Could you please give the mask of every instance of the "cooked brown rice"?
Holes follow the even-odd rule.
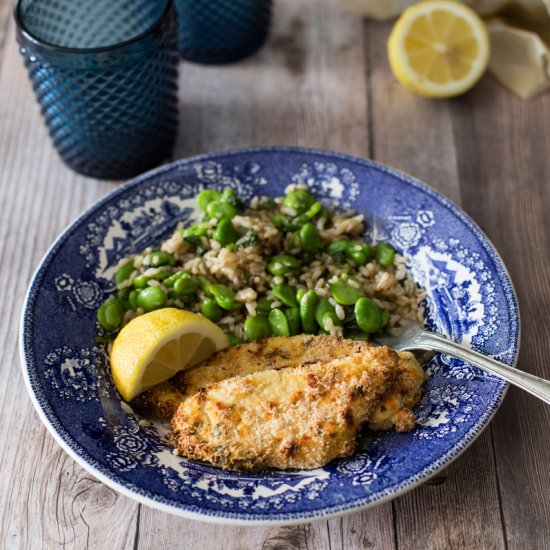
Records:
[[[285,282],[295,289],[314,290],[319,297],[330,297],[329,285],[349,271],[349,267],[339,265],[331,256],[324,252],[319,253],[295,275],[289,274],[284,278],[271,275],[266,268],[267,262],[275,253],[299,256],[300,251],[289,247],[284,240],[284,234],[272,222],[273,212],[263,208],[267,197],[254,197],[248,209],[231,219],[235,228],[252,229],[258,238],[259,245],[236,248],[225,247],[211,237],[217,221],[211,220],[207,236],[201,238],[201,244],[206,251],[200,256],[182,237],[182,227],[178,227],[170,238],[161,244],[161,250],[173,254],[178,262],[173,268],[174,272],[184,269],[192,275],[206,277],[210,282],[228,285],[235,293],[235,299],[246,306],[238,310],[226,312],[218,323],[225,331],[243,339],[243,324],[247,316],[255,316],[258,298],[264,297],[272,301],[272,307],[278,307],[282,305],[271,292],[271,285]],[[390,313],[388,325],[393,328],[408,320],[423,321],[424,313],[421,302],[425,294],[415,283],[407,272],[405,259],[396,253],[393,265],[386,269],[382,268],[373,260],[365,265],[356,268],[349,282],[350,286],[363,286],[366,296]],[[334,213],[330,227],[326,227],[325,219],[321,218],[316,224],[325,244],[342,238],[357,239],[365,230],[363,215],[349,212]],[[119,290],[129,286],[138,275],[145,274],[153,277],[160,269],[148,266],[148,255],[153,249],[149,248],[133,257],[134,270],[129,279],[118,285]],[[185,304],[177,298],[168,299],[166,306],[185,308],[200,313],[200,303],[207,295],[199,289],[192,304]],[[342,336],[342,328],[328,318],[324,328],[333,336]],[[125,313],[123,325],[144,311],[130,309]],[[339,319],[344,319],[345,313],[343,307],[330,298]],[[169,291],[160,280],[150,279],[147,284]],[[296,214],[281,206],[282,198],[276,198],[277,207],[291,216]]]

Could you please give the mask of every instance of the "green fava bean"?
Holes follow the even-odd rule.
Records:
[[[105,312],[105,319],[107,323],[116,328],[118,328],[122,322],[125,310],[124,305],[117,299],[115,299],[106,305]]]
[[[301,331],[301,326],[300,311],[298,307],[293,307],[285,310],[285,315],[287,319],[291,336],[298,335]]]
[[[130,259],[122,265],[115,273],[115,282],[117,285],[128,279],[134,270],[134,264],[133,259]]]
[[[299,304],[302,298],[306,293],[307,291],[303,289],[297,289],[296,294],[296,299]]]
[[[229,188],[225,188],[223,192],[220,200],[223,202],[226,202],[235,206],[237,206],[239,201],[239,200],[236,193],[233,189]]]
[[[132,290],[129,295],[128,301],[131,308],[135,310],[138,306],[137,303],[137,297],[140,291],[136,290]]]
[[[229,346],[235,346],[240,344],[243,343],[241,339],[237,337],[233,334],[229,333],[230,334],[226,334]]]
[[[368,342],[369,340],[369,334],[365,333],[361,331],[354,331],[345,335],[345,337],[352,340],[359,341]]]
[[[208,230],[208,225],[192,225],[183,229],[182,232],[182,236],[186,239],[191,239],[191,240],[199,238],[206,235]]]
[[[108,332],[116,330],[122,322],[125,310],[121,302],[115,298],[110,298],[101,305],[97,312],[97,318],[101,327]]]
[[[290,208],[297,211],[299,213],[303,212],[311,206],[314,201],[313,197],[309,194],[307,190],[303,189],[297,189],[288,193],[283,201],[283,206]]]
[[[223,195],[219,192],[214,190],[204,189],[197,197],[197,203],[200,209],[204,212],[206,212],[208,204],[211,202],[220,200]]]
[[[207,214],[210,218],[214,218],[219,220],[224,219],[231,219],[237,215],[238,211],[236,207],[226,202],[218,201],[211,201],[207,206],[206,210]]]
[[[363,242],[359,243],[359,247],[360,246],[362,251],[365,255],[368,261],[372,258],[373,252],[372,246],[367,243]]]
[[[335,312],[332,312],[328,311],[323,315],[322,322],[322,328],[326,330],[326,325],[327,319],[331,318],[333,326],[341,326],[342,324],[341,320],[339,318]]]
[[[163,307],[166,302],[167,296],[165,291],[158,287],[150,286],[140,291],[137,297],[137,305],[145,311],[148,312]]]
[[[282,310],[276,308],[272,309],[268,317],[268,321],[271,329],[272,334],[276,336],[290,336],[290,327],[286,316]]]
[[[244,333],[246,341],[251,341],[262,338],[265,338],[271,335],[271,331],[270,324],[268,320],[265,316],[259,315],[255,316],[248,316],[245,321],[244,326]]]
[[[236,309],[242,306],[242,303],[235,301],[235,294],[233,290],[226,286],[221,284],[210,284],[210,291],[214,297],[219,306],[225,310],[229,310]]]
[[[110,324],[108,324],[105,318],[105,303],[98,308],[98,309],[96,313],[96,317],[99,324],[105,331],[110,332],[114,329],[113,328]]]
[[[364,289],[357,283],[360,288],[356,288],[348,283],[350,282],[341,279],[330,285],[330,293],[336,302],[342,305],[354,305],[358,299],[364,296]]]
[[[389,310],[385,309],[381,309],[381,326],[382,328],[386,326],[388,324],[390,316],[390,314]]]
[[[270,273],[276,276],[280,276],[284,275],[290,271],[296,271],[300,269],[300,262],[295,258],[291,256],[285,255],[274,255],[268,263],[267,268]]]
[[[235,243],[239,240],[239,235],[235,229],[232,223],[229,219],[221,219],[213,233],[213,238],[217,241],[224,246]]]
[[[202,276],[198,276],[199,285],[201,290],[205,293],[209,295],[212,295],[211,288],[211,284],[209,280],[206,277]]]
[[[156,251],[149,254],[150,262],[151,267],[158,267],[164,265],[171,264],[169,265],[174,265],[176,261],[173,255],[163,251]]]
[[[338,240],[340,241],[335,241],[329,244],[326,251],[329,255],[333,255],[339,253],[345,253],[349,249],[353,248],[353,242],[342,240]]]
[[[292,231],[296,231],[301,229],[304,225],[310,222],[310,219],[304,214],[302,214],[296,217],[291,221],[288,229]]]
[[[173,286],[175,293],[179,295],[186,295],[194,293],[199,287],[199,282],[194,278],[189,275],[185,274],[176,280]]]
[[[288,271],[288,268],[281,263],[279,262],[274,261],[270,261],[267,265],[267,269],[272,275],[277,276],[281,276],[285,275]]]
[[[320,213],[322,209],[322,204],[319,202],[314,202],[305,213],[305,214],[308,218],[313,219],[316,215]]]
[[[208,319],[214,322],[218,322],[221,318],[223,314],[222,310],[215,300],[216,299],[210,298],[205,298],[201,303],[201,311],[204,316]]]
[[[117,299],[121,301],[124,305],[128,304],[129,297],[131,292],[131,288],[130,287],[126,287],[126,288],[120,290],[117,294]]]
[[[299,232],[294,232],[296,233],[287,233],[285,238],[286,244],[286,249],[289,250],[294,250],[299,251],[301,247],[301,242],[299,234]]]
[[[165,279],[164,278],[163,284],[168,287],[173,287],[174,283],[181,277],[188,274],[188,272],[184,270],[177,271],[179,272],[174,273]]]
[[[367,261],[368,261],[365,252],[361,249],[358,250],[354,248],[346,250],[346,256],[350,259],[357,265],[362,266],[366,265]]]
[[[273,303],[269,300],[265,298],[261,298],[257,301],[257,305],[256,310],[257,314],[267,316],[271,310],[271,305]]]
[[[163,281],[174,273],[172,267],[168,266],[162,266],[164,267],[160,267],[158,272],[157,273],[154,277],[154,279],[165,282]]]
[[[289,285],[283,284],[274,286],[272,290],[274,296],[275,296],[281,301],[285,304],[292,307],[297,307],[298,304],[296,298],[296,294],[294,290]]]
[[[382,318],[381,311],[375,302],[367,298],[363,297],[356,302],[354,311],[357,323],[357,324],[362,331],[371,334],[377,332],[382,326]]]
[[[142,274],[138,276],[133,280],[133,286],[137,289],[142,289],[146,287],[148,282],[151,279],[143,274]]]
[[[278,228],[280,230],[284,231],[288,230],[290,224],[288,219],[286,216],[282,215],[274,215],[272,218],[272,222],[274,226]]]
[[[315,319],[319,327],[324,328],[324,318],[325,314],[330,313],[335,314],[335,310],[334,308],[327,298],[322,298],[318,303],[315,310]]]
[[[305,333],[313,334],[316,332],[317,328],[315,317],[316,308],[318,303],[318,298],[314,290],[308,290],[300,300],[300,316],[303,329]]]
[[[381,267],[386,268],[390,267],[393,264],[395,256],[395,251],[389,244],[385,243],[377,243],[376,248],[375,255],[376,261]]]
[[[305,223],[300,230],[300,239],[302,250],[310,254],[314,254],[323,248],[323,242],[318,230],[312,223]]]

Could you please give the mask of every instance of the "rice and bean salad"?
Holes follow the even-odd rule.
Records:
[[[178,227],[172,236],[157,248],[149,248],[120,262],[114,277],[117,293],[106,300],[97,311],[98,321],[107,339],[114,338],[120,329],[138,315],[164,307],[174,307],[200,313],[220,326],[233,344],[269,336],[295,335],[303,332],[364,340],[385,328],[399,326],[410,320],[423,321],[423,292],[406,272],[404,259],[387,242],[367,243],[364,215],[351,211],[339,212],[334,205],[327,207],[313,197],[304,186],[289,185],[283,197],[255,197],[245,206],[231,188],[220,191],[206,189],[197,196],[198,206],[203,213],[202,220],[192,225]]]

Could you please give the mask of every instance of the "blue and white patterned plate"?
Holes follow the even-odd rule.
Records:
[[[379,504],[423,482],[452,461],[479,435],[499,406],[507,389],[504,382],[458,360],[435,356],[427,366],[429,377],[421,404],[417,408],[418,427],[410,433],[383,433],[358,454],[318,469],[246,474],[229,472],[174,456],[162,438],[163,426],[144,423],[121,401],[113,386],[103,348],[95,344],[96,328],[95,310],[112,288],[113,269],[120,259],[168,237],[178,222],[195,217],[194,198],[201,189],[232,187],[246,200],[257,194],[280,195],[289,182],[307,184],[316,196],[365,213],[373,238],[388,240],[406,256],[415,280],[427,290],[428,324],[434,329],[511,365],[516,361],[519,341],[519,314],[512,284],[496,251],[477,226],[452,203],[427,186],[403,174],[373,162],[324,151],[273,148],[236,151],[181,160],[148,173],[115,190],[76,220],[50,249],[33,278],[23,311],[20,343],[23,369],[29,392],[44,423],[64,449],[84,467],[109,486],[148,505],[186,517],[222,523],[289,524],[333,516]]]

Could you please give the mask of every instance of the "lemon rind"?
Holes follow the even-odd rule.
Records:
[[[415,92],[428,97],[441,98],[456,96],[468,91],[483,75],[488,65],[490,50],[490,43],[488,31],[479,17],[471,8],[451,0],[428,0],[409,7],[402,15],[400,19],[396,24],[388,42],[388,55],[393,72],[403,85]],[[446,84],[440,84],[427,80],[419,82],[418,73],[411,68],[404,44],[405,39],[409,36],[411,27],[418,17],[431,14],[435,8],[443,7],[451,13],[466,20],[479,47],[481,53],[471,65],[471,69],[467,76],[458,80],[453,80]]]
[[[190,358],[204,339],[209,338],[214,344],[216,351],[225,348],[227,344],[227,339],[221,328],[196,314],[189,312],[183,312],[197,319],[192,320],[181,320],[186,324],[182,327],[173,326],[174,328],[167,327],[167,333],[159,338],[155,345],[149,348],[132,367],[128,367],[126,360],[120,368],[116,366],[117,359],[111,361],[111,373],[117,389],[125,401],[129,401],[146,389],[141,384],[147,367],[156,357],[162,348],[174,340],[179,340],[187,334],[197,333],[202,336],[197,342],[195,348],[189,355]],[[116,357],[120,345],[115,341],[111,354],[111,358]],[[173,369],[173,375],[191,365],[177,365]],[[138,322],[144,323],[140,330],[147,330],[145,319],[141,315]],[[154,329],[154,322],[151,322],[151,329]],[[173,366],[164,364],[169,369]],[[175,310],[180,314],[181,310]],[[159,379],[158,383],[164,381]]]

